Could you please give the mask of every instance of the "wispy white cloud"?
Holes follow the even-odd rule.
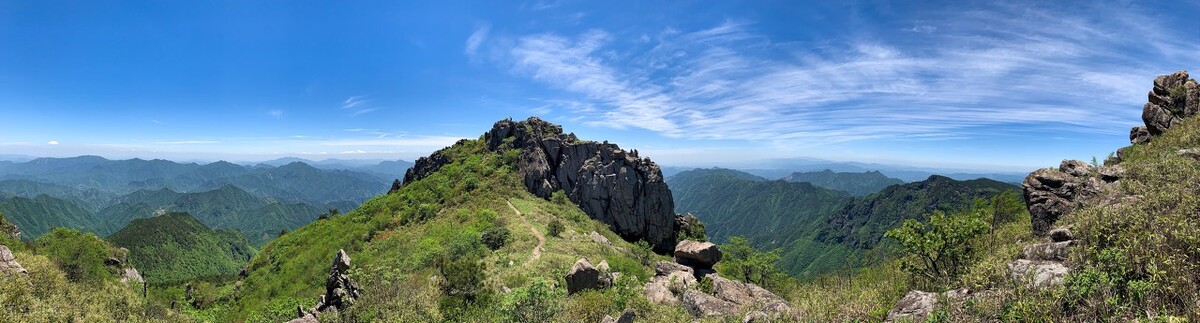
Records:
[[[358,116],[367,113],[373,112],[379,109],[377,108],[362,108],[364,109],[359,109],[351,113],[351,116]]]
[[[365,96],[351,96],[342,102],[340,107],[343,109],[349,109],[357,107],[364,104],[368,102],[367,97]]]
[[[48,145],[59,145],[59,142],[54,140],[47,142]]]
[[[158,141],[154,142],[155,144],[170,145],[193,145],[216,144],[220,144],[222,141],[210,140],[181,140],[177,141]]]
[[[476,26],[474,31],[467,39],[465,45],[465,53],[469,56],[474,56],[480,46],[487,38],[491,28],[491,25],[487,23],[481,23]]]
[[[1002,4],[982,10],[936,13],[907,24],[913,29],[893,32],[919,32],[903,43],[870,37],[827,40],[828,46],[798,50],[780,45],[746,21],[729,20],[704,30],[682,31],[670,28],[653,38],[641,31],[626,38],[598,29],[575,35],[545,33],[522,36],[505,46],[498,62],[515,73],[582,97],[573,105],[587,108],[565,110],[593,125],[617,128],[644,128],[674,138],[751,140],[811,145],[858,140],[949,140],[987,136],[996,132],[1037,130],[1113,135],[1136,123],[1149,82],[1157,74],[1200,63],[1200,43],[1186,41],[1194,38],[1133,8],[1091,4],[1085,17],[1075,11]],[[937,21],[951,27],[939,28],[926,22]],[[649,41],[654,46],[625,46]]]
[[[285,113],[283,110],[279,109],[273,109],[269,111],[268,110],[268,115],[272,117],[272,118],[279,119],[283,117]]]

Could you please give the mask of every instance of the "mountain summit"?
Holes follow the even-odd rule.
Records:
[[[560,126],[532,117],[524,121],[503,120],[495,123],[483,138],[489,151],[516,155],[517,173],[530,193],[547,199],[560,190],[589,216],[610,226],[612,230],[628,241],[645,240],[659,252],[671,252],[676,242],[676,217],[673,199],[658,165],[647,158],[640,158],[636,150],[626,152],[613,143],[580,140],[572,133],[564,133]],[[405,184],[424,178],[451,161],[439,150],[428,157],[420,158],[404,177]]]

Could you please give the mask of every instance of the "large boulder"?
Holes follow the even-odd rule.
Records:
[[[1022,187],[1030,215],[1033,232],[1039,236],[1044,236],[1061,217],[1075,210],[1078,202],[1098,196],[1102,187],[1106,185],[1099,177],[1098,172],[1084,162],[1076,160],[1064,160],[1058,169],[1040,169],[1028,175],[1023,182]]]
[[[687,309],[693,316],[700,317],[723,316],[737,314],[741,309],[738,305],[704,293],[695,289],[689,289],[682,294],[681,301]]]
[[[905,320],[916,322],[923,322],[934,309],[938,301],[938,294],[936,293],[913,290],[906,294],[892,309],[887,312],[885,322],[895,322]]]
[[[1066,261],[1067,259],[1072,241],[1063,241],[1061,242],[1052,242],[1035,244],[1025,246],[1023,250],[1024,259],[1039,260]]]
[[[357,283],[353,282],[348,276],[348,272],[351,266],[351,260],[347,253],[343,250],[339,250],[334,257],[328,277],[325,285],[326,289],[325,294],[320,296],[316,308],[316,312],[321,312],[333,310],[343,310],[353,304],[356,298],[360,297],[360,289]]]
[[[568,295],[589,289],[601,289],[609,287],[612,283],[602,273],[599,269],[594,266],[585,258],[581,258],[571,267],[565,277],[568,293]]]
[[[1180,123],[1184,119],[1196,115],[1200,110],[1200,87],[1195,80],[1191,79],[1186,71],[1179,71],[1172,74],[1162,75],[1155,79],[1152,90],[1148,94],[1148,102],[1144,105],[1142,118],[1150,135],[1155,136],[1160,135],[1168,129]]]
[[[666,253],[673,249],[676,237],[676,227],[673,200],[658,165],[646,158],[640,158],[636,150],[628,152],[611,143],[579,140],[574,134],[564,133],[560,126],[533,117],[523,121],[503,120],[495,123],[490,131],[483,135],[489,151],[502,152],[517,148],[521,151],[517,161],[517,172],[528,192],[543,198],[549,198],[553,192],[561,190],[590,217],[608,225],[613,231],[628,241],[646,240],[657,252]],[[440,151],[428,157],[420,158],[406,174],[403,184],[407,184],[431,174],[451,160]]]
[[[127,284],[131,282],[140,284],[145,282],[143,278],[140,274],[136,269],[131,267],[121,268],[121,275],[119,281]]]
[[[15,257],[11,251],[7,246],[0,245],[0,274],[27,274],[27,270],[16,261]]]
[[[701,268],[708,269],[721,260],[722,254],[716,245],[710,242],[701,242],[689,240],[679,241],[674,250],[675,261],[681,264],[695,268]]]
[[[1068,267],[1057,261],[1019,259],[1008,264],[1009,271],[1014,280],[1032,288],[1040,288],[1062,284],[1065,276],[1070,271]]]

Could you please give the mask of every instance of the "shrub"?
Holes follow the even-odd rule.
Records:
[[[49,233],[37,239],[35,243],[38,253],[44,254],[60,267],[72,282],[98,282],[116,276],[103,264],[110,255],[110,245],[94,235],[60,227],[54,229]]]
[[[767,252],[762,252],[754,248],[747,239],[739,236],[732,236],[728,244],[723,245],[721,249],[724,255],[720,264],[721,273],[726,276],[765,287],[769,286],[772,279],[781,275],[776,265],[781,258],[777,249]]]
[[[950,216],[938,210],[931,214],[928,221],[924,222],[908,219],[901,226],[886,232],[885,236],[897,240],[906,256],[902,263],[902,269],[939,287],[949,283],[960,275],[968,267],[975,255],[970,243],[973,238],[988,232],[989,226],[976,211],[972,210]]]
[[[558,296],[547,281],[543,279],[536,279],[528,286],[515,289],[507,295],[503,303],[503,309],[513,322],[549,322],[558,310]]]
[[[560,205],[567,205],[571,202],[563,190],[560,189],[552,193],[550,200],[554,203]]]
[[[565,228],[561,221],[557,219],[554,219],[549,222],[547,230],[549,235],[553,237],[558,237],[565,229]]]
[[[492,227],[482,233],[481,237],[483,244],[493,251],[500,249],[505,245],[510,235],[510,231],[504,227]]]

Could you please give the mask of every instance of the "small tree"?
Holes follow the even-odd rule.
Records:
[[[557,219],[552,219],[548,224],[548,234],[553,237],[558,237],[565,229],[565,228],[561,221]]]
[[[486,230],[482,233],[481,238],[483,244],[493,251],[500,249],[505,245],[510,235],[510,232],[506,227],[493,227]]]
[[[905,220],[901,226],[888,231],[884,236],[899,241],[906,257],[902,262],[902,269],[935,285],[945,285],[958,277],[974,257],[974,251],[971,247],[970,240],[989,231],[989,226],[980,213],[973,211],[948,216],[940,210],[930,214],[928,221],[924,222],[911,219]]]
[[[770,284],[770,280],[779,274],[776,264],[781,260],[778,249],[767,252],[762,252],[753,247],[748,240],[740,236],[730,237],[730,242],[720,247],[724,256],[721,262],[722,274],[747,282],[752,283],[765,287]]]

